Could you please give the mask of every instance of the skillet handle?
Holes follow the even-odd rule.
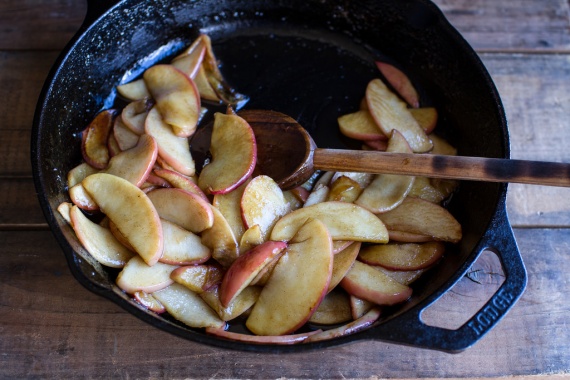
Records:
[[[100,17],[118,3],[121,0],[87,0],[87,12],[83,22],[82,29],[84,28],[86,29],[96,21]]]
[[[427,304],[413,309],[406,313],[382,324],[371,330],[376,332],[375,338],[380,340],[391,341],[427,348],[451,352],[459,352],[471,346],[493,328],[523,294],[527,280],[526,270],[520,254],[510,225],[508,221],[505,206],[503,202],[502,210],[498,212],[486,234],[481,240],[477,248],[479,254],[484,250],[490,250],[497,254],[501,262],[505,276],[504,282],[482,308],[463,325],[455,330],[426,325],[421,319],[421,312],[440,297],[436,297]]]

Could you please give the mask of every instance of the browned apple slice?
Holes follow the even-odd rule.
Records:
[[[374,213],[379,213],[388,211],[400,205],[409,193],[413,185],[415,177],[410,176],[387,174],[377,174],[368,187],[366,187],[355,202],[355,204],[359,205],[369,210]],[[396,130],[393,130],[387,148],[387,152],[394,153],[412,153],[411,149],[403,135]]]
[[[214,222],[214,216],[210,205],[200,197],[192,193],[176,188],[162,188],[151,191],[147,195],[150,200],[156,209],[160,217],[178,225],[183,228],[194,233],[199,233],[213,226]]]
[[[196,293],[200,293],[210,288],[215,285],[219,284],[222,280],[224,272],[220,266],[216,265],[205,264],[203,265],[195,265],[183,266],[176,269],[171,273],[171,277],[175,282],[185,286],[189,289]]]
[[[434,240],[446,241],[455,243],[461,240],[462,234],[461,224],[443,207],[433,203],[417,198],[406,198],[402,204],[390,211],[379,216],[389,230],[402,231],[420,235],[429,236]]]
[[[204,69],[203,65],[200,65],[195,75],[194,80],[199,93],[201,98],[208,101],[219,103],[221,100],[216,92],[212,87],[208,80],[205,69]]]
[[[399,283],[383,273],[366,264],[359,261],[355,261],[352,267],[341,281],[339,285],[350,294],[379,305],[393,305],[407,300],[412,295],[412,289]]]
[[[367,140],[386,140],[387,136],[378,126],[368,110],[360,110],[353,113],[346,114],[338,118],[339,128],[342,134],[350,138],[366,141]]]
[[[324,185],[320,185],[310,192],[303,206],[304,207],[308,207],[319,203],[324,202],[327,200],[330,190],[329,186]]]
[[[115,268],[122,268],[130,258],[134,256],[134,253],[121,244],[112,234],[108,229],[102,227],[88,219],[77,206],[72,206],[69,212],[71,224],[80,242],[90,255],[103,265]]]
[[[376,64],[379,70],[394,89],[412,108],[419,108],[419,95],[406,74],[394,66],[385,62],[377,61]]]
[[[357,319],[363,316],[367,313],[374,308],[375,304],[369,301],[364,300],[354,296],[350,295],[350,300],[351,312],[353,319]]]
[[[190,77],[172,65],[163,64],[159,64],[151,67],[145,71],[143,77],[149,91],[156,102],[156,106],[160,113],[164,122],[171,126],[175,135],[179,137],[189,137],[194,133],[201,113],[200,96],[195,84]]]
[[[195,174],[195,164],[190,152],[189,142],[187,138],[179,137],[174,134],[172,130],[162,119],[157,109],[154,108],[149,111],[145,124],[145,132],[155,138],[158,145],[159,156],[169,165],[177,171],[184,175],[191,176]]]
[[[219,296],[219,286],[216,285],[201,293],[200,296],[218,315],[223,321],[230,321],[238,317],[250,309],[254,305],[258,298],[261,291],[261,287],[251,286],[244,289],[225,307],[221,302]]]
[[[432,241],[434,240],[433,237],[425,235],[417,234],[409,232],[393,230],[389,230],[389,240],[392,241],[404,243],[420,243]]]
[[[162,263],[157,263],[151,266],[145,263],[140,256],[133,256],[126,264],[118,275],[116,280],[117,286],[127,293],[132,294],[138,291],[143,291],[148,293],[152,293],[165,288],[174,282],[170,277],[170,273],[177,267],[175,266]]]
[[[207,202],[209,202],[208,198],[193,180],[192,178],[184,175],[178,172],[172,170],[160,168],[154,168],[153,173],[160,177],[164,179],[173,187],[178,188],[197,195],[203,199]]]
[[[117,142],[111,130],[107,143],[107,147],[109,152],[110,159],[111,158],[118,154],[122,151]]]
[[[230,192],[246,181],[251,175],[255,167],[257,156],[257,150],[255,138],[253,131],[247,122],[242,118],[236,115],[227,115],[220,113],[216,113],[213,127],[210,150],[212,157],[212,161],[204,167],[199,177],[198,183],[201,188],[208,193],[213,194]]]
[[[337,241],[333,241],[333,254],[335,255],[339,253],[355,242],[351,241],[335,240]]]
[[[439,203],[445,199],[447,196],[438,189],[432,185],[430,179],[426,177],[415,177],[414,183],[407,196],[420,198],[433,203]]]
[[[265,241],[260,228],[259,225],[254,225],[246,230],[242,236],[240,240],[239,247],[239,252],[242,253],[246,252],[258,245],[262,244]]]
[[[274,260],[277,256],[281,255],[287,246],[287,244],[283,242],[268,241],[257,246],[241,255],[234,261],[225,274],[219,289],[219,295],[221,304],[226,308],[242,290],[246,288],[257,275],[266,265]]]
[[[334,256],[333,267],[332,271],[331,280],[329,284],[328,292],[332,291],[340,282],[346,274],[350,269],[355,261],[361,248],[361,242],[355,242]]]
[[[332,236],[333,240],[346,240],[377,243],[384,243],[388,241],[388,232],[383,224],[376,215],[361,207],[353,204],[342,202],[323,202],[307,207],[301,208],[290,213],[281,218],[275,225],[272,231],[270,240],[279,241],[286,241],[290,240],[299,228],[309,219],[317,219],[323,222]]]
[[[316,342],[324,340],[327,340],[351,334],[361,330],[370,326],[377,321],[381,313],[379,308],[373,308],[367,313],[361,317],[345,325],[335,328],[323,331],[319,333],[312,335],[303,341],[306,343],[311,342]]]
[[[69,189],[69,193],[70,199],[74,205],[76,205],[83,210],[90,211],[95,211],[99,210],[99,206],[96,203],[85,190],[80,182]]]
[[[231,227],[236,240],[240,241],[246,229],[242,217],[241,202],[244,191],[247,185],[247,181],[240,185],[239,187],[228,193],[222,194],[215,194],[212,201],[212,205],[220,211]]]
[[[210,248],[212,253],[212,257],[225,268],[229,267],[239,255],[239,248],[238,243],[234,235],[231,227],[225,218],[216,207],[210,206],[214,217],[214,219],[212,227],[202,232],[201,236],[202,240],[202,243]]]
[[[162,221],[164,240],[164,251],[159,261],[165,263],[173,265],[179,265],[200,264],[206,262],[211,256],[209,248],[202,244],[200,237],[185,229],[173,223],[163,219]]]
[[[140,137],[136,146],[120,153],[112,158],[109,162],[108,167],[102,172],[115,175],[127,180],[139,188],[147,179],[155,163],[158,152],[158,147],[154,138],[145,134]]]
[[[57,210],[59,213],[67,223],[71,224],[71,220],[70,213],[71,209],[73,206],[73,204],[69,202],[61,202],[57,208]]]
[[[89,175],[99,172],[99,170],[93,167],[86,163],[81,163],[75,167],[70,170],[67,175],[67,184],[69,188],[70,188],[78,184]]]
[[[184,73],[191,78],[195,78],[199,68],[202,63],[206,50],[204,42],[202,38],[197,38],[192,45],[181,54],[176,57],[171,63],[175,67]]]
[[[259,225],[263,237],[267,237],[277,220],[289,211],[289,207],[281,189],[273,179],[264,175],[259,175],[251,180],[244,190],[241,199],[241,212],[244,223],[247,228],[251,227],[255,225]]]
[[[261,293],[246,322],[246,326],[256,335],[283,335],[294,331],[305,323],[312,315],[325,295],[330,281],[333,261],[331,238],[324,223],[314,219],[302,225],[291,241],[286,251],[278,262]]]
[[[286,345],[297,344],[302,342],[312,335],[322,332],[322,330],[317,330],[290,335],[270,336],[262,336],[245,334],[226,330],[219,328],[206,328],[206,333],[212,335],[234,341],[238,341],[247,343],[264,344],[269,344]]]
[[[143,79],[142,78],[117,86],[118,93],[127,99],[133,101],[140,100],[146,98],[150,98],[151,94],[149,92]]]
[[[374,269],[384,273],[398,282],[404,285],[409,285],[418,279],[427,269],[421,269],[409,271],[398,271],[392,270],[379,266],[374,266]]]
[[[305,188],[303,186],[299,186],[295,188],[287,191],[291,193],[303,204],[307,199],[309,195],[309,191]]]
[[[97,169],[102,169],[106,167],[110,158],[107,142],[113,126],[113,121],[116,114],[116,110],[105,110],[96,115],[94,119],[90,123],[82,133],[82,152],[84,160],[90,165]]]
[[[437,124],[438,116],[437,109],[433,107],[424,107],[420,108],[416,108],[408,109],[421,128],[429,135],[435,128]],[[432,139],[432,143],[436,144],[435,143]]]
[[[373,180],[374,174],[369,173],[349,172],[335,172],[331,179],[331,183],[334,183],[338,178],[343,177],[347,177],[356,182],[362,189],[367,187]]]
[[[429,136],[433,143],[434,146],[431,152],[432,154],[447,155],[457,155],[457,149],[450,144],[444,139],[434,134],[432,134]]]
[[[371,245],[363,248],[359,254],[359,259],[364,262],[370,265],[379,265],[392,270],[409,271],[427,268],[436,263],[442,256],[445,250],[445,245],[441,242],[429,242],[422,244],[413,244],[415,243],[400,244]]]
[[[147,264],[152,265],[156,263],[162,254],[163,246],[162,226],[157,212],[151,201],[143,191],[126,180],[110,174],[98,173],[89,176],[82,181],[83,187],[99,206],[102,211],[115,224],[131,245]]]
[[[143,291],[138,291],[133,294],[134,299],[141,305],[149,310],[159,314],[164,313],[166,310],[164,306],[155,298],[150,294]]]
[[[332,291],[325,296],[315,312],[308,321],[309,323],[329,325],[344,323],[348,321],[352,320],[352,316],[350,306],[349,297],[344,291]]]
[[[122,120],[122,116],[118,115],[115,119],[113,129],[113,135],[121,151],[127,150],[135,146],[138,142],[140,134],[136,134],[129,129]]]
[[[352,203],[359,197],[362,192],[362,188],[357,182],[350,178],[345,176],[340,176],[330,183],[330,191],[327,197],[327,201],[336,201],[347,202]]]
[[[303,206],[303,202],[290,190],[285,190],[287,191],[283,191],[283,196],[285,200],[286,206],[288,212],[293,211]]]
[[[191,327],[199,328],[210,327],[223,329],[226,325],[212,309],[202,300],[200,296],[181,285],[176,283],[152,294],[166,309],[175,319]]]
[[[125,126],[133,133],[140,136],[145,132],[145,121],[149,111],[154,104],[153,100],[149,98],[145,98],[140,100],[134,101],[128,104],[123,110],[121,114],[121,118]]]
[[[386,151],[388,145],[387,140],[368,140],[370,141],[365,141],[365,142],[362,146],[363,151],[364,150],[371,150],[382,151]]]
[[[392,93],[380,79],[375,79],[369,82],[366,91],[366,97],[371,114],[382,131],[386,136],[390,136],[393,129],[395,129],[402,133],[414,152],[422,153],[430,151],[433,147],[432,143],[425,132],[419,125],[407,108],[405,103]]]

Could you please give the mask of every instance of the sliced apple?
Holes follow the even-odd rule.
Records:
[[[170,166],[175,170],[184,175],[191,176],[195,174],[195,164],[190,152],[190,146],[187,138],[179,137],[175,135],[169,125],[163,121],[157,109],[154,108],[149,111],[145,124],[145,132],[155,138],[158,145],[159,156]]]
[[[363,190],[357,182],[350,178],[345,176],[341,176],[332,181],[331,180],[330,191],[327,197],[327,201],[337,201],[353,203],[359,197]]]
[[[213,226],[214,222],[214,216],[210,205],[200,197],[192,193],[176,188],[160,188],[147,193],[148,197],[156,209],[160,217],[178,225],[183,228],[194,233],[199,233]]]
[[[121,118],[125,126],[133,133],[140,136],[145,132],[145,122],[147,117],[150,110],[154,106],[154,101],[149,98],[145,98],[140,100],[134,101],[128,104],[123,110],[121,114]]]
[[[377,321],[381,314],[380,309],[378,308],[373,308],[363,316],[345,325],[335,328],[326,330],[316,334],[311,335],[311,336],[304,340],[304,343],[315,342],[326,340],[328,340],[342,336],[345,336],[351,334],[371,326],[375,322]]]
[[[212,161],[204,167],[199,177],[198,184],[205,192],[213,194],[230,192],[246,181],[252,174],[256,164],[257,152],[255,137],[252,129],[244,119],[236,115],[227,115],[220,113],[216,113],[212,133],[210,150],[212,157]]]
[[[379,305],[393,305],[407,300],[412,295],[412,289],[407,286],[401,284],[383,273],[376,270],[372,267],[359,261],[355,261],[352,267],[341,281],[339,285],[350,294]]]
[[[154,174],[162,178],[168,182],[172,187],[178,188],[195,194],[199,196],[207,202],[210,200],[207,197],[194,181],[192,178],[181,174],[181,173],[168,169],[159,168],[155,168],[153,171]]]
[[[388,232],[386,228],[376,215],[361,207],[353,204],[342,202],[323,202],[311,206],[302,208],[289,213],[280,219],[275,225],[272,231],[270,240],[279,241],[286,241],[290,240],[299,228],[309,219],[317,219],[323,222],[332,236],[333,240],[346,240],[377,243],[384,243],[388,241]]]
[[[200,237],[185,229],[173,223],[163,219],[162,223],[164,239],[164,251],[159,261],[165,263],[173,265],[179,265],[200,264],[206,262],[211,256],[209,248],[202,244]]]
[[[436,263],[442,256],[445,250],[445,245],[441,242],[429,242],[422,244],[413,244],[415,243],[400,244],[371,245],[363,248],[359,254],[359,259],[364,262],[370,265],[379,265],[392,270],[409,271],[427,268]]]
[[[84,210],[89,211],[95,211],[99,210],[99,206],[97,204],[85,190],[80,182],[69,189],[68,193],[73,204]]]
[[[140,100],[145,98],[149,98],[151,95],[149,92],[143,79],[142,78],[117,86],[117,92],[125,98],[132,101]]]
[[[89,176],[82,181],[82,185],[104,213],[113,222],[126,238],[131,245],[147,264],[152,265],[156,263],[162,254],[163,246],[162,226],[156,209],[145,193],[137,187],[126,180],[110,174],[98,173]]]
[[[246,322],[246,327],[256,335],[281,335],[291,333],[304,324],[312,315],[325,295],[331,278],[333,259],[331,238],[324,223],[314,219],[301,226],[291,241],[285,252],[275,267],[269,280],[263,289]]]
[[[434,238],[430,236],[413,233],[407,232],[405,231],[389,230],[389,240],[391,241],[405,243],[418,243],[429,242],[434,240]]]
[[[435,128],[437,124],[438,116],[437,109],[433,107],[424,107],[420,108],[416,108],[408,109],[421,128],[429,135]],[[435,143],[432,138],[432,142],[435,146]]]
[[[411,190],[414,182],[415,176],[410,176],[387,174],[377,174],[368,187],[366,187],[355,202],[355,204],[359,205],[375,213],[385,212],[395,208],[401,204]],[[411,149],[403,135],[396,130],[393,130],[387,148],[387,152],[394,153],[412,153]]]
[[[341,291],[332,291],[325,296],[315,312],[308,321],[309,323],[329,325],[344,323],[348,321],[352,320],[352,316],[350,306],[349,296],[345,293]]]
[[[90,255],[103,265],[115,268],[122,268],[134,255],[134,253],[121,244],[112,234],[108,229],[102,227],[88,219],[77,206],[72,206],[69,213],[71,224],[79,240]]]
[[[143,291],[138,291],[133,294],[134,299],[140,304],[147,309],[159,314],[164,313],[166,310],[164,306],[155,298],[150,294]]]
[[[342,134],[350,138],[366,141],[369,140],[386,140],[387,136],[378,126],[368,110],[360,110],[353,113],[346,114],[338,118],[339,129]]]
[[[388,82],[395,90],[412,108],[419,108],[419,98],[418,93],[406,74],[394,66],[385,62],[377,61],[376,65]]]
[[[347,273],[350,269],[355,261],[361,248],[361,242],[355,242],[334,256],[333,266],[331,278],[327,292],[331,291],[337,286]]]
[[[270,336],[262,336],[239,333],[219,328],[206,328],[205,330],[207,334],[216,336],[230,340],[248,343],[261,344],[267,344],[288,345],[297,344],[302,342],[312,335],[322,332],[322,330],[317,330],[290,335]]]
[[[73,206],[73,204],[69,202],[63,202],[58,205],[57,210],[59,213],[67,223],[71,224],[71,220],[70,213],[71,209]]]
[[[221,302],[219,296],[219,286],[214,286],[203,292],[199,296],[215,311],[222,320],[226,321],[230,321],[240,316],[251,308],[257,300],[261,291],[261,287],[251,286],[244,289],[225,307]]]
[[[421,277],[421,275],[428,269],[422,269],[407,271],[397,271],[388,269],[381,266],[374,266],[375,270],[382,272],[395,280],[400,283],[404,285],[409,285]]]
[[[350,300],[351,312],[353,319],[357,319],[363,316],[367,313],[374,308],[375,304],[369,301],[364,300],[354,296],[350,295]]]
[[[443,138],[439,136],[434,134],[430,134],[430,138],[434,145],[433,149],[430,153],[434,154],[443,155],[453,155],[453,156],[457,155],[457,149],[451,145],[448,141]]]
[[[181,285],[175,283],[162,290],[156,292],[152,294],[166,309],[175,319],[191,327],[198,328],[210,327],[223,329],[226,325],[212,309],[202,300],[200,296]]]
[[[338,178],[343,177],[347,177],[356,182],[363,189],[367,187],[373,180],[374,174],[369,173],[349,172],[335,172],[331,179],[331,183],[334,183]]]
[[[254,225],[246,230],[243,234],[240,240],[239,247],[239,252],[242,253],[246,252],[258,245],[262,244],[265,240],[260,228],[259,225]]]
[[[407,196],[420,198],[433,203],[439,203],[445,199],[447,196],[438,189],[432,185],[430,179],[426,177],[415,177],[414,183]]]
[[[244,190],[241,199],[241,212],[244,223],[247,228],[258,224],[264,237],[268,236],[278,219],[284,215],[289,211],[289,207],[281,189],[272,178],[264,175],[259,175],[251,180]]]
[[[113,133],[111,132],[107,141],[107,146],[109,153],[110,158],[111,158],[118,154],[122,151],[115,138]]]
[[[178,69],[191,78],[195,78],[205,55],[206,49],[204,42],[202,38],[197,38],[191,46],[173,60],[171,64]]]
[[[234,235],[231,227],[225,218],[217,208],[210,206],[214,217],[212,227],[202,232],[201,237],[203,244],[210,248],[213,258],[225,268],[229,267],[239,255],[239,248],[238,243]]]
[[[162,64],[157,64],[146,70],[143,76],[146,85],[156,102],[156,106],[164,122],[171,126],[175,135],[179,137],[189,137],[194,133],[201,113],[200,96],[195,84],[190,77],[172,65]]]
[[[387,140],[370,140],[368,141],[364,141],[366,142],[362,145],[362,149],[365,150],[386,151],[388,145]]]
[[[202,265],[196,265],[182,266],[176,269],[171,273],[171,277],[175,282],[185,286],[186,287],[196,293],[204,292],[213,286],[218,285],[222,280],[224,272],[222,268],[217,265],[204,264]]]
[[[120,115],[115,118],[113,129],[113,135],[121,151],[127,150],[137,145],[139,138],[140,134],[136,134],[129,129],[122,120],[122,116]]]
[[[385,84],[379,79],[374,79],[368,83],[366,91],[366,97],[370,112],[377,124],[385,135],[389,137],[393,129],[398,130],[405,138],[414,152],[422,153],[430,151],[433,147],[432,143],[425,132],[419,125],[407,108],[405,103],[389,90]]]
[[[69,188],[74,186],[79,183],[89,175],[99,172],[99,170],[86,163],[81,163],[69,171],[67,177],[67,184]]]
[[[113,126],[113,121],[117,111],[111,109],[103,111],[97,114],[82,133],[82,152],[84,160],[90,165],[97,169],[104,169],[107,165],[110,158],[107,142]]]
[[[103,172],[121,177],[127,180],[139,188],[147,179],[155,163],[158,152],[158,147],[155,140],[150,136],[145,134],[140,137],[136,146],[120,153],[112,158],[109,162],[108,166]]]
[[[244,191],[247,185],[247,181],[240,185],[239,187],[228,193],[222,194],[215,194],[212,201],[212,205],[218,209],[222,214],[231,227],[235,237],[239,242],[246,229],[242,217],[241,202]]]
[[[194,80],[199,93],[201,98],[208,101],[219,103],[221,100],[216,92],[212,87],[208,80],[204,67],[201,65],[195,75]]]
[[[287,246],[285,242],[268,241],[255,247],[241,255],[234,261],[225,274],[219,289],[219,295],[221,304],[226,307],[243,291],[266,265],[274,260],[277,256],[281,255]]]
[[[461,240],[462,234],[461,224],[443,207],[433,203],[417,198],[406,198],[401,205],[390,211],[379,215],[379,217],[385,224],[389,230],[401,231],[419,235],[430,236],[434,240],[446,241],[455,243]]]
[[[170,273],[177,267],[175,266],[162,263],[157,263],[151,266],[145,263],[140,256],[133,256],[126,264],[118,275],[116,280],[117,286],[127,293],[132,294],[138,291],[143,291],[147,293],[152,293],[165,288],[174,282],[170,277]]]
[[[303,206],[304,207],[308,207],[319,203],[324,202],[327,200],[330,190],[329,186],[324,185],[320,185],[310,192]]]

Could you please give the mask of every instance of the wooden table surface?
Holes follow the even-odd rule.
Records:
[[[0,192],[0,360],[0,378],[111,378],[250,378],[489,377],[537,375],[570,376],[570,190],[537,186],[509,185],[508,212],[528,273],[528,287],[524,295],[498,326],[471,348],[459,354],[450,354],[374,341],[366,341],[310,353],[281,355],[239,352],[210,347],[183,340],[147,325],[115,305],[89,292],[72,277],[61,250],[49,230],[39,207],[32,180],[29,152],[30,134],[35,105],[42,85],[54,60],[81,23],[86,10],[86,2],[78,0],[2,0],[0,4]],[[570,6],[568,0],[435,0],[451,22],[475,48],[490,72],[502,96],[511,132],[513,158],[570,162]],[[469,278],[465,278],[440,301],[425,312],[427,322],[455,328],[480,307],[501,281],[500,266],[492,254],[485,254],[473,267]]]

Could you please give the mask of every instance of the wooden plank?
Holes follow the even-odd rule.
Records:
[[[19,0],[3,0],[0,5],[0,50],[52,49],[57,50],[62,49],[77,31],[83,20],[86,10],[87,1],[59,0],[35,0],[23,2]]]
[[[3,144],[0,144],[0,156],[3,158],[0,161],[0,176],[31,177],[30,142],[30,131],[26,129],[22,130],[0,129],[0,140]]]
[[[3,194],[0,198],[0,230],[6,228],[6,224],[15,229],[15,225],[42,225],[46,223],[44,216],[40,208],[38,199],[33,182],[31,178],[0,178],[0,194]]]
[[[268,354],[233,351],[211,347],[183,340],[147,325],[108,301],[89,292],[76,282],[70,273],[59,247],[49,232],[0,232],[0,327],[0,377],[9,378],[36,377],[71,377],[108,378],[120,374],[135,378],[149,377],[184,378],[218,377],[223,378],[304,378],[429,377],[485,377],[506,375],[561,374],[570,370],[567,353],[570,348],[570,331],[567,327],[567,316],[570,311],[570,283],[565,279],[570,267],[567,255],[570,229],[558,230],[517,230],[516,235],[529,272],[529,288],[509,314],[476,345],[459,354],[449,354],[373,341],[366,341],[328,349],[292,354]],[[483,280],[489,273],[478,276],[482,285],[464,278],[448,297],[449,306],[440,306],[439,319],[443,320],[486,292],[481,290],[494,280]]]
[[[476,49],[485,50],[542,51],[567,51],[570,47],[570,36],[567,31],[568,19],[568,3],[564,0],[520,0],[505,2],[482,0],[434,0],[450,21]],[[0,50],[61,49],[69,41],[81,24],[86,10],[86,2],[81,2],[66,0],[41,0],[27,1],[25,6],[18,0],[5,0],[0,3]]]

